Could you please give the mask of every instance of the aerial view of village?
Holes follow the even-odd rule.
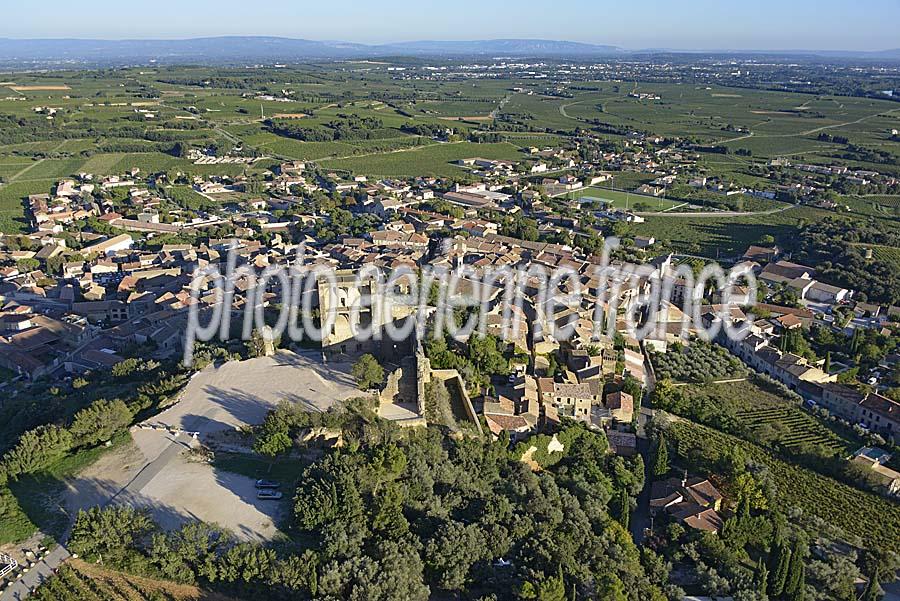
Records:
[[[771,11],[822,13],[809,31],[786,15],[767,38],[748,38],[730,1],[711,11],[694,42],[587,33],[576,12],[595,10],[586,2],[549,16],[535,2],[518,9],[492,4],[471,31],[427,22],[444,14],[405,15],[394,24],[341,15],[336,6],[307,16],[332,24],[300,38],[269,22],[268,37],[209,37],[198,7],[166,5],[157,12],[181,16],[171,34],[160,15],[118,35],[106,2],[56,3],[55,36],[24,17],[0,26],[0,601],[302,600],[899,601],[900,549],[900,59],[899,6],[874,0],[872,31],[849,15],[864,8],[830,1],[786,7],[764,0]],[[220,35],[251,25],[243,10]],[[94,35],[87,17],[113,29]],[[408,5],[390,0],[382,18]],[[386,41],[364,31],[384,25]]]

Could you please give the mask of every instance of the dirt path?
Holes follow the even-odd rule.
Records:
[[[573,117],[566,112],[566,108],[580,104],[586,101],[578,101],[570,103],[561,105],[558,108],[559,113],[564,117],[570,119],[578,121],[583,121],[579,118]]]
[[[489,113],[489,119],[496,120],[499,113],[503,108],[511,99],[512,95],[508,95],[502,99],[494,110]]]

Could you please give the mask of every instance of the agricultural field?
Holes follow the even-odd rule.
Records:
[[[750,439],[785,449],[788,453],[799,452],[810,446],[816,446],[838,454],[852,452],[858,441],[842,436],[802,409],[798,404],[767,388],[766,384],[754,377],[742,382],[739,386],[723,384],[690,385],[685,390],[686,396],[694,403],[701,404],[707,402],[714,405],[720,414],[735,422],[735,432],[744,432]]]
[[[800,223],[819,220],[834,213],[807,207],[796,207],[788,205],[779,209],[746,216],[719,217],[713,213],[695,216],[648,216],[644,223],[630,225],[630,229],[634,235],[652,236],[683,252],[722,259],[738,257],[750,244],[759,243],[763,236],[772,235],[779,244],[784,244],[792,239]]]
[[[720,346],[697,340],[682,349],[674,349],[670,352],[664,353],[655,353],[651,355],[657,378],[668,378],[678,382],[701,382],[741,378],[746,377],[748,371],[740,361]]]
[[[626,209],[636,212],[664,212],[672,210],[690,210],[687,203],[680,201],[662,197],[654,197],[636,194],[625,191],[599,187],[589,187],[566,195],[567,198],[576,198],[601,202],[608,207]]]
[[[849,208],[852,214],[875,218],[880,220],[889,221],[896,223],[900,222],[900,197],[894,196],[842,196],[840,202]]]
[[[194,190],[192,187],[185,185],[178,185],[174,186],[170,186],[165,189],[166,196],[176,203],[180,206],[190,209],[199,209],[214,203]]]
[[[894,265],[896,269],[900,270],[900,248],[894,247],[874,245],[867,245],[861,244],[858,246],[865,248],[869,248],[872,250],[874,259]]]
[[[763,187],[771,183],[752,169],[771,158],[783,156],[814,163],[832,163],[844,146],[817,139],[820,134],[847,136],[852,142],[887,149],[893,144],[886,133],[900,124],[900,112],[895,103],[877,99],[806,94],[681,83],[624,83],[620,81],[584,81],[557,96],[546,83],[517,77],[465,81],[420,79],[411,85],[392,76],[385,66],[348,62],[339,72],[320,65],[280,71],[186,67],[114,70],[99,76],[91,72],[18,74],[6,88],[15,100],[0,100],[0,114],[34,119],[34,110],[50,105],[61,111],[54,121],[45,123],[46,140],[12,133],[0,151],[0,229],[20,232],[24,227],[19,191],[48,192],[47,182],[85,171],[100,177],[138,167],[143,175],[160,171],[181,172],[189,176],[260,174],[258,165],[194,165],[169,153],[176,140],[201,147],[211,144],[242,146],[277,163],[281,160],[314,161],[322,168],[376,177],[438,176],[468,179],[468,171],[454,164],[460,158],[522,159],[521,148],[571,146],[576,128],[588,130],[602,124],[596,138],[621,147],[628,131],[687,137],[703,144],[728,146],[730,154],[701,153],[697,168],[703,173],[714,174],[738,186]],[[651,213],[645,223],[630,226],[632,235],[651,235],[682,252],[713,257],[731,257],[768,234],[789,242],[798,224],[827,216],[829,212],[787,207],[749,197],[729,199],[747,216],[668,217],[665,212],[711,212],[699,195],[681,190],[676,198],[646,198],[624,193],[654,178],[646,172],[620,171],[609,189],[590,189],[574,193],[611,200],[613,206]],[[329,124],[346,118],[377,119],[381,124],[364,139],[341,138],[329,141],[303,141],[273,133],[265,119],[287,114],[298,127],[326,130]],[[487,129],[503,143],[439,142],[401,130],[407,124],[452,127],[463,140],[474,130]],[[898,219],[898,197],[846,197],[852,214],[884,220]],[[890,171],[892,165],[857,163],[859,167]],[[656,94],[658,99],[634,98],[631,93]],[[151,111],[155,118],[146,120],[139,111]],[[290,98],[272,100],[286,90]],[[737,150],[751,151],[751,156],[736,155]]]
[[[895,552],[900,551],[900,505],[880,496],[862,491],[810,470],[784,461],[762,447],[707,427],[683,419],[675,422],[668,428],[669,440],[673,441],[680,459],[709,466],[728,455],[734,447],[743,450],[749,459],[765,466],[773,484],[775,497],[782,508],[797,507],[806,515],[816,517],[839,528],[852,537],[856,544],[881,546]]]
[[[48,193],[55,182],[51,180],[36,180],[24,182],[16,182],[0,185],[0,232],[16,233],[27,231],[28,221],[25,214],[24,199],[28,196],[34,194]]]
[[[788,450],[798,450],[807,445],[813,445],[820,446],[834,452],[842,452],[848,450],[846,444],[832,432],[813,418],[792,406],[773,406],[766,408],[758,407],[739,411],[736,417],[743,422],[758,436],[765,431],[767,436],[772,435],[777,436],[777,443]]]
[[[36,591],[32,598],[38,601],[56,601],[64,599],[74,601],[91,601],[97,599],[109,601],[229,601],[227,597],[221,595],[200,590],[196,587],[115,572],[80,560],[71,560],[60,569],[58,573]]]
[[[480,144],[461,142],[457,143],[436,144],[405,150],[373,154],[366,156],[332,160],[325,160],[321,162],[323,168],[341,170],[356,174],[364,174],[387,177],[444,176],[462,176],[467,172],[464,168],[453,163],[459,160],[474,157],[512,160],[522,157],[518,147],[508,143]]]

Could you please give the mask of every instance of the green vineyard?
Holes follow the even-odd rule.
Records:
[[[848,454],[860,446],[861,442],[834,430],[818,419],[805,411],[796,403],[785,398],[760,378],[752,377],[737,386],[730,384],[689,385],[683,388],[684,393],[683,402],[668,407],[671,412],[762,445],[781,449],[790,455],[807,451],[812,447],[818,447],[834,455]]]
[[[759,446],[686,420],[679,420],[670,426],[669,435],[674,444],[679,457],[693,461],[699,459],[705,462],[713,463],[726,456],[732,448],[738,447],[745,451],[748,458],[767,467],[775,490],[775,499],[782,508],[798,507],[807,515],[815,516],[836,526],[848,534],[858,538],[857,544],[886,548],[895,552],[900,551],[900,506],[882,497],[856,489],[835,480],[781,460]]]
[[[780,445],[789,450],[799,450],[802,446],[817,445],[838,453],[846,451],[846,443],[838,437],[830,430],[815,419],[793,406],[783,406],[779,407],[762,407],[738,411],[737,416],[739,420],[747,425],[758,436],[762,427],[778,427],[787,431],[777,439]]]

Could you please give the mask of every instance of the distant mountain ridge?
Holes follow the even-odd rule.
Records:
[[[395,43],[377,46],[377,48],[394,52],[409,53],[420,55],[476,55],[481,54],[523,56],[580,56],[584,55],[595,56],[624,52],[620,48],[608,45],[599,45],[567,41],[532,39],[496,39],[491,40],[457,41],[422,41]]]
[[[209,64],[291,62],[296,60],[367,58],[398,56],[421,57],[459,57],[470,56],[536,58],[585,58],[640,54],[651,52],[691,53],[683,50],[627,50],[614,46],[555,40],[529,39],[505,39],[458,41],[425,40],[374,45],[336,41],[323,41],[267,36],[224,36],[169,40],[163,39],[110,40],[76,39],[20,39],[0,38],[0,64],[17,64],[63,62],[67,61],[92,63],[123,64],[147,63],[153,61],[167,64],[192,62]],[[868,52],[814,51],[797,50],[785,51],[717,51],[726,54],[807,55],[834,57],[880,59],[900,59],[900,49]],[[716,51],[699,51],[706,54],[716,54]]]
[[[423,41],[376,45],[263,36],[228,36],[172,40],[96,40],[74,39],[18,39],[0,38],[0,59],[25,61],[32,60],[125,60],[155,60],[169,62],[175,60],[226,61],[262,61],[319,58],[357,58],[399,55],[424,56],[502,55],[507,56],[596,56],[618,52],[616,47],[564,41],[512,39],[504,40],[450,41]]]

